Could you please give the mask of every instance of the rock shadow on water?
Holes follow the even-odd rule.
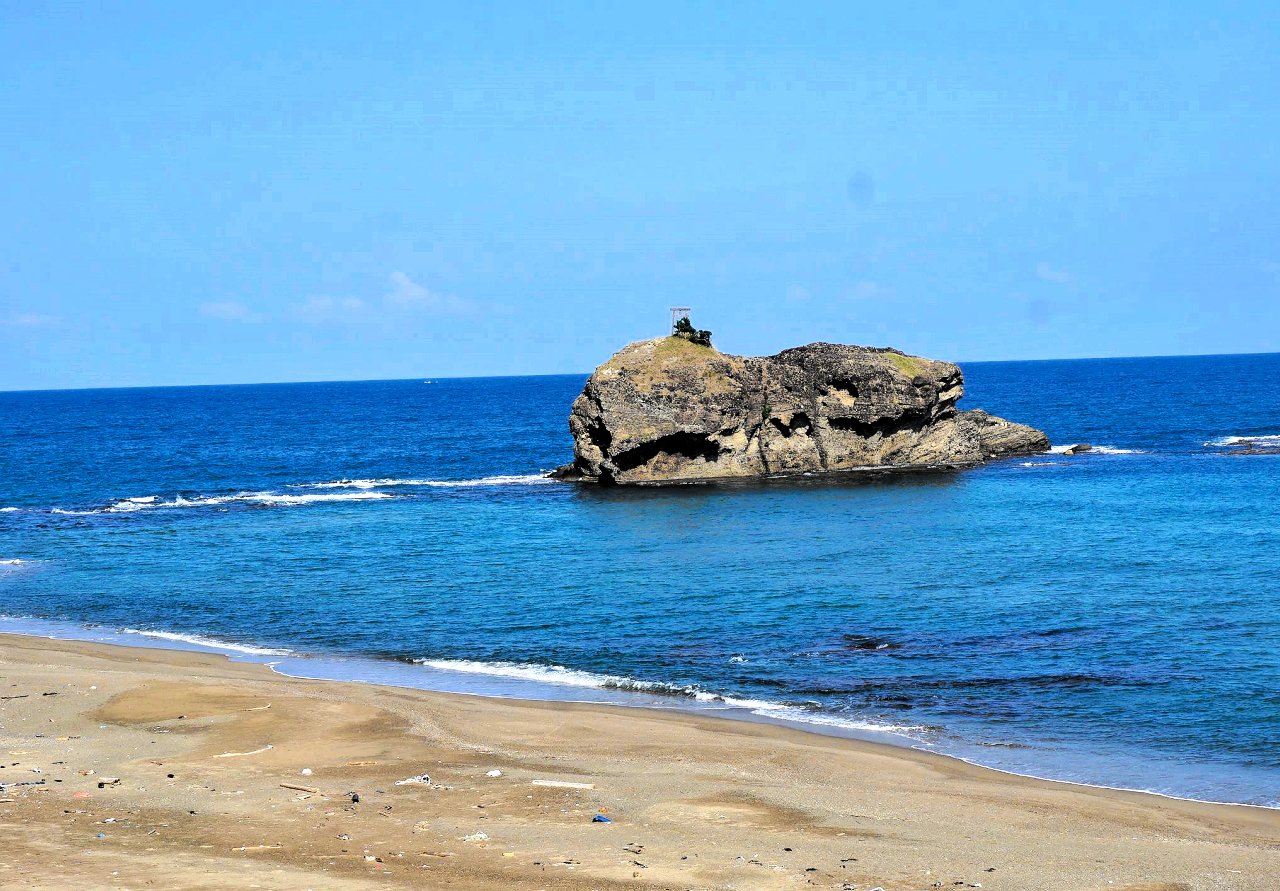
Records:
[[[869,469],[769,477],[712,479],[655,485],[635,484],[624,486],[573,486],[574,496],[588,503],[659,502],[665,500],[696,500],[717,497],[747,497],[776,494],[781,492],[834,494],[842,492],[874,491],[891,489],[904,490],[948,490],[963,484],[961,474],[954,469]]]

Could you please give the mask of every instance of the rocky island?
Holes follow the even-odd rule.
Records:
[[[992,459],[1045,452],[1051,444],[1043,432],[978,411],[959,411],[956,406],[964,392],[962,369],[952,363],[907,355],[895,349],[816,343],[790,349],[768,357],[745,357],[721,353],[709,344],[709,331],[706,344],[681,334],[629,344],[596,369],[573,404],[568,423],[574,439],[574,462],[552,472],[555,477],[607,484],[662,484],[839,472],[964,468]]]

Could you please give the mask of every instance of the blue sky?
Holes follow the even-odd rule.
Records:
[[[760,355],[813,339],[872,344],[953,360],[1280,351],[1280,8],[1273,4],[1066,4],[1040,11],[1023,4],[458,4],[190,3],[50,4],[0,2],[0,389],[586,372],[627,341],[663,333],[669,304],[688,304],[722,350]]]

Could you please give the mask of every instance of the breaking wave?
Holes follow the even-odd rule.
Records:
[[[690,700],[710,706],[745,709],[757,716],[778,720],[858,731],[906,735],[928,729],[917,725],[894,725],[857,720],[819,712],[807,707],[761,700],[726,696],[704,690],[695,685],[683,685],[577,670],[561,666],[524,663],[437,659],[414,659],[413,663],[434,669],[587,689],[610,690]]]
[[[367,490],[388,487],[406,486],[443,488],[539,484],[555,482],[544,474],[531,474],[529,475],[497,475],[471,479],[453,480],[384,478],[368,479],[346,479],[306,484],[296,484],[289,488],[340,489]]]
[[[1237,435],[1227,436],[1202,443],[1207,447],[1221,447],[1226,448],[1249,444],[1260,447],[1271,448],[1280,448],[1280,434],[1266,434],[1262,435]]]
[[[219,506],[236,503],[281,506],[301,505],[320,502],[372,500],[394,497],[388,493],[370,492],[292,494],[282,494],[271,492],[242,492],[231,495],[195,497],[178,496],[167,501],[151,496],[120,499],[102,507],[79,510],[53,508],[50,512],[54,514],[78,516],[106,514],[131,513],[148,510]]]
[[[156,510],[211,507],[239,504],[274,506],[294,506],[327,502],[380,500],[396,497],[393,493],[380,490],[396,487],[460,488],[545,484],[556,482],[543,474],[498,475],[472,479],[450,480],[398,478],[344,479],[321,482],[287,485],[288,492],[262,491],[245,491],[224,495],[191,496],[179,495],[167,500],[155,495],[121,498],[102,506],[79,509],[51,508],[49,514],[84,516],[103,514],[125,514]],[[7,512],[20,509],[7,507],[0,510]]]
[[[1105,445],[1093,445],[1090,449],[1078,454],[1083,455],[1095,454],[1106,455],[1122,455],[1145,454],[1145,450],[1124,448]],[[1066,444],[1050,447],[1049,454],[1062,455],[1066,454],[1067,450],[1072,448],[1077,444]]]
[[[272,656],[284,656],[291,655],[292,651],[229,642],[201,636],[173,632],[133,629],[123,629],[122,633],[142,636],[155,639],[188,644],[251,655]]]

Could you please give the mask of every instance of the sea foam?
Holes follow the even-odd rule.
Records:
[[[1280,448],[1280,434],[1266,434],[1264,435],[1235,435],[1222,437],[1202,444],[1207,447],[1232,447],[1250,443],[1259,446],[1270,448]]]
[[[682,685],[572,669],[557,665],[424,658],[413,660],[417,664],[434,669],[586,689],[610,690],[691,700],[709,707],[744,709],[757,716],[784,721],[850,730],[907,735],[927,729],[916,725],[896,725],[876,723],[821,713],[799,706],[756,699],[727,696],[703,690],[695,685]]]
[[[1103,455],[1124,455],[1145,454],[1145,450],[1123,448],[1105,445],[1094,445],[1087,451],[1078,453],[1072,457],[1094,454]],[[1048,453],[1059,455],[1066,454],[1067,450],[1073,448],[1076,444],[1066,444],[1051,447]]]
[[[346,479],[306,484],[295,484],[289,488],[310,488],[323,489],[346,488],[365,490],[401,486],[446,488],[513,485],[532,485],[555,482],[543,474],[530,474],[528,475],[500,475],[458,480],[381,478],[373,479]]]
[[[276,656],[292,655],[292,651],[229,642],[201,636],[171,632],[125,628],[122,633],[175,642],[183,643],[251,655]]]
[[[300,505],[320,502],[378,500],[394,497],[389,493],[377,492],[363,492],[288,494],[263,491],[259,492],[243,492],[230,495],[187,497],[180,495],[166,501],[154,496],[137,497],[120,499],[102,507],[79,510],[53,508],[50,512],[54,514],[78,516],[101,514],[132,513],[147,510],[208,507],[239,503],[283,506]]]

